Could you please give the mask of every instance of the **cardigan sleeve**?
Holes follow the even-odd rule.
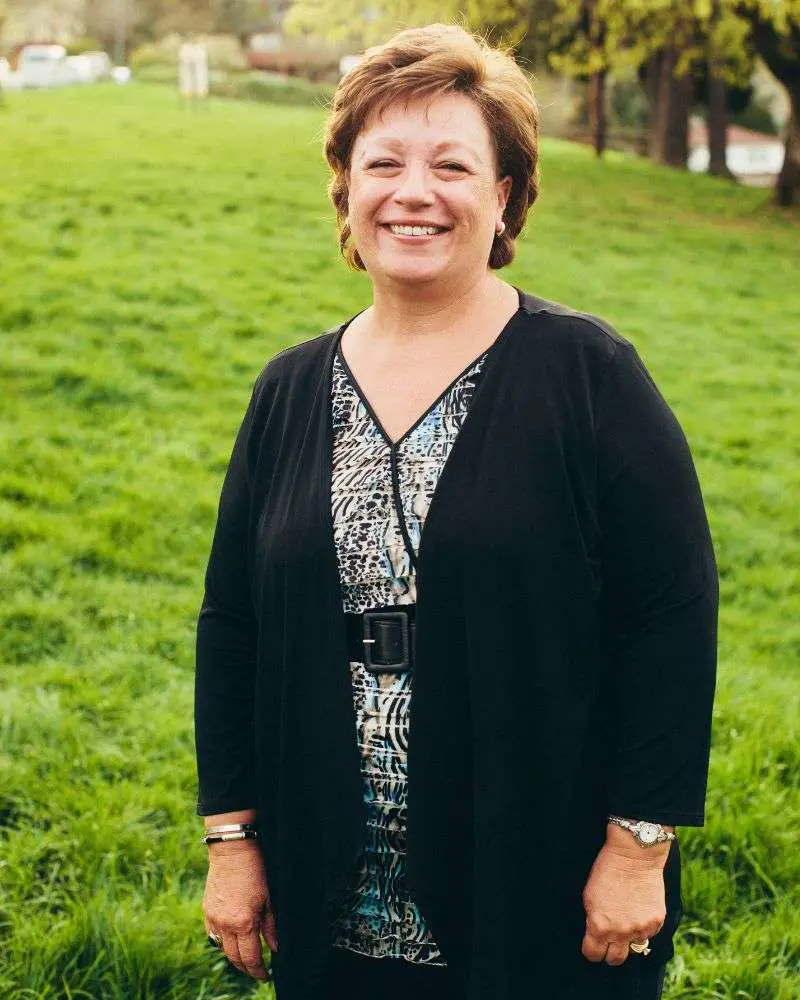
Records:
[[[606,703],[610,708],[612,770],[608,782],[607,813],[672,825],[703,825],[717,652],[718,577],[712,541],[696,471],[684,433],[632,345],[622,341],[609,362],[597,407],[598,495],[602,569],[601,618]]]
[[[248,566],[248,534],[251,492],[248,447],[252,434],[258,385],[257,381],[235,441],[221,490],[217,519],[205,576],[204,594],[197,624],[195,688],[195,740],[198,777],[197,815],[206,815],[255,808],[253,712],[257,646],[257,626],[252,599]]]

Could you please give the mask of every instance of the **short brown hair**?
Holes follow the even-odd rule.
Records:
[[[353,144],[370,115],[379,114],[397,99],[411,100],[453,92],[463,93],[477,103],[493,140],[500,176],[512,176],[512,185],[504,213],[505,233],[494,238],[488,262],[489,268],[498,269],[514,260],[514,241],[523,228],[528,211],[538,196],[538,109],[530,81],[507,51],[492,47],[483,39],[455,25],[433,24],[401,31],[384,44],[367,49],[362,60],[342,78],[335,92],[325,131],[324,152],[333,174],[328,190],[336,211],[340,250],[348,263],[355,270],[366,270],[357,250],[349,244],[351,232],[347,223],[348,193],[345,172],[349,166]]]

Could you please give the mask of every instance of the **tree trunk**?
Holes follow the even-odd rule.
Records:
[[[600,70],[591,75],[589,83],[589,121],[592,143],[597,156],[601,157],[606,147],[606,112],[605,103],[607,70]]]
[[[721,0],[711,0],[711,15],[708,27],[707,46],[708,101],[707,116],[707,128],[709,155],[708,174],[733,179],[733,175],[727,167],[727,137],[728,117],[726,97],[726,84],[722,73],[725,63],[725,54],[719,38],[719,26],[722,19]]]
[[[658,93],[658,110],[653,148],[653,157],[657,162],[685,170],[688,156],[688,116],[693,88],[692,79],[688,74],[678,78],[674,74],[679,54],[675,48],[664,49],[660,70]]]
[[[790,113],[786,123],[786,142],[783,166],[776,185],[775,198],[778,204],[784,207],[788,207],[794,204],[800,204],[800,82],[789,90],[790,100]]]
[[[709,82],[707,126],[709,150],[709,159],[708,174],[732,179],[733,175],[727,166],[726,157],[728,116],[726,104],[726,85],[723,79],[716,75],[710,75]],[[713,74],[713,68],[709,64],[709,73]]]
[[[643,154],[655,159],[660,118],[659,93],[660,68],[663,52],[659,50],[650,55],[645,62],[641,70],[640,81],[643,87],[647,98],[649,109],[649,119],[647,132],[644,144]]]
[[[787,89],[790,99],[790,113],[786,125],[786,141],[784,162],[775,187],[775,201],[784,208],[800,202],[800,23],[794,18],[789,19],[786,34],[781,34],[771,22],[761,20],[759,13],[746,6],[737,7],[737,13],[751,23],[755,48],[773,74]]]

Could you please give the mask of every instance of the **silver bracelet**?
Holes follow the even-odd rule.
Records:
[[[253,824],[247,823],[245,824],[227,824],[216,826],[206,828],[205,834],[201,838],[203,843],[207,845],[214,843],[258,838],[258,832],[257,827]]]
[[[202,842],[207,845],[214,843],[251,839],[254,840],[259,838],[255,831],[241,831],[232,833],[224,834],[206,835],[202,838]]]
[[[243,830],[257,830],[257,826],[252,823],[233,823],[222,825],[207,827],[205,833],[220,833],[237,832]]]

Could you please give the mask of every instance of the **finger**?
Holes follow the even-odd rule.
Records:
[[[238,946],[237,936],[231,932],[221,933],[223,944],[223,949],[229,961],[241,972],[247,972],[242,961]]]
[[[267,910],[261,922],[260,928],[263,936],[272,952],[277,952],[278,946],[276,924],[275,916],[271,911]]]
[[[237,940],[239,953],[245,971],[253,978],[268,981],[268,975],[264,965],[261,945],[258,933],[254,932],[247,935],[240,935]]]
[[[605,959],[606,963],[612,966],[620,966],[625,962],[629,954],[629,944],[626,942],[612,942],[609,946]]]
[[[584,936],[581,949],[583,956],[592,962],[603,962],[608,948],[608,941],[593,934],[587,930]]]

